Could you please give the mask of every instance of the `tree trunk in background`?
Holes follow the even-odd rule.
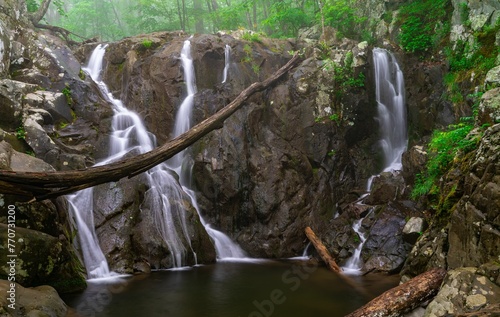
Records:
[[[31,21],[34,25],[37,25],[42,19],[45,15],[48,9],[51,2],[51,0],[43,0],[38,10],[37,11],[30,14],[29,17]]]
[[[177,0],[177,10],[180,26],[181,30],[185,31],[185,24],[183,18],[183,12],[181,4],[179,1],[180,0]]]
[[[253,3],[253,27],[254,29],[257,28],[257,3],[256,5],[257,0],[254,0]]]
[[[318,3],[320,11],[321,18],[322,34],[324,38],[325,30],[325,23],[323,11],[323,2],[320,0],[318,2]]]
[[[109,0],[109,2],[111,6],[116,19],[118,26],[119,24],[120,29],[124,31],[125,33],[125,29],[122,23],[118,13],[112,0]]]
[[[201,0],[193,0],[194,16],[196,22],[195,23],[195,32],[198,33],[205,33],[204,27],[203,12],[202,4]]]

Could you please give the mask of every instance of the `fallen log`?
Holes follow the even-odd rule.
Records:
[[[426,301],[434,297],[437,293],[446,274],[446,270],[439,268],[434,268],[413,278],[405,283],[391,289],[385,292],[357,310],[344,317],[370,317],[374,316],[381,317],[385,317],[400,316],[414,309]]]
[[[327,266],[329,270],[337,274],[338,277],[342,280],[348,285],[354,289],[361,295],[365,297],[369,297],[369,294],[360,286],[348,276],[342,273],[342,269],[339,267],[334,259],[330,254],[323,242],[318,238],[314,232],[310,227],[305,227],[305,233],[310,242],[311,242],[320,256]]]
[[[310,227],[306,227],[305,229],[305,233],[307,237],[313,245],[322,259],[330,270],[338,273],[342,272],[340,268],[327,249],[320,239],[318,238],[314,232]]]
[[[114,162],[106,165],[90,167],[86,169],[67,171],[43,172],[21,172],[0,170],[0,193],[6,192],[21,195],[38,200],[53,198],[107,182],[117,181],[122,178],[135,176],[167,160],[188,147],[210,132],[222,127],[225,120],[241,107],[254,93],[264,90],[274,83],[293,67],[299,60],[299,55],[295,54],[286,64],[264,81],[254,83],[241,92],[233,101],[216,113],[193,127],[186,132],[149,152]]]

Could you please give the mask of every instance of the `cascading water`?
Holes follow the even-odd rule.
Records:
[[[407,126],[405,102],[404,83],[403,74],[393,54],[384,49],[376,48],[373,51],[373,56],[376,92],[376,98],[378,113],[377,119],[381,130],[381,141],[384,157],[384,171],[401,170],[402,168],[401,157],[407,146]]]
[[[213,241],[215,246],[216,252],[218,259],[231,258],[242,258],[246,256],[245,252],[225,234],[212,228],[204,219],[200,213],[194,192],[191,188],[192,171],[193,161],[186,149],[177,155],[169,161],[170,166],[180,174],[180,182],[185,192],[191,197],[192,205],[196,208],[202,224]],[[191,128],[193,103],[194,103],[194,95],[196,92],[196,87],[193,62],[191,56],[191,44],[189,40],[185,40],[181,53],[181,59],[183,67],[187,91],[187,96],[180,106],[176,118],[174,132],[174,137],[178,136]],[[226,54],[226,64],[229,57]],[[226,53],[228,50],[228,46],[226,46]]]
[[[181,201],[184,193],[167,164],[162,163],[144,173],[148,189],[145,194],[144,200],[141,206],[141,210],[147,210],[153,214],[154,221],[158,233],[168,246],[174,267],[179,267],[184,265],[187,252],[192,249],[187,227],[184,210],[176,202]],[[147,131],[143,123],[137,114],[127,109],[120,100],[113,98],[106,85],[100,78],[102,64],[106,46],[98,45],[94,51],[89,61],[89,65],[85,69],[99,86],[103,94],[113,105],[114,114],[112,122],[112,133],[110,137],[110,150],[107,158],[95,165],[104,165],[120,158],[127,153],[133,152],[137,154],[151,151],[155,146],[155,137]],[[101,250],[95,233],[93,219],[93,189],[91,188],[76,193],[67,197],[69,202],[70,212],[75,220],[77,226],[80,246],[89,278],[103,277],[110,274],[106,260]],[[180,224],[180,231],[175,223]]]
[[[225,83],[227,80],[228,73],[230,64],[231,48],[230,46],[226,44],[225,49],[225,66],[223,72],[223,78],[222,83]]]
[[[360,256],[361,255],[361,251],[366,240],[366,238],[365,234],[361,233],[360,229],[361,227],[363,218],[360,218],[353,223],[353,229],[357,234],[359,236],[360,242],[358,246],[355,250],[352,256],[348,259],[343,268],[344,270],[349,271],[347,270],[359,271],[362,267],[362,260]]]
[[[383,151],[384,163],[383,172],[398,171],[402,169],[402,155],[407,147],[407,126],[403,74],[393,54],[384,49],[378,48],[373,48],[373,54],[374,74],[378,115],[376,119],[379,123],[381,134],[381,138],[380,143]],[[352,257],[348,259],[343,269],[352,272],[360,271],[363,265],[361,257],[361,252],[367,237],[360,229],[363,218],[353,222],[353,229],[360,238],[360,243],[353,253]],[[376,175],[369,178],[366,191],[370,192],[372,180]]]

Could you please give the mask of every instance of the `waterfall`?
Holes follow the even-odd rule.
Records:
[[[407,146],[407,126],[405,102],[404,83],[403,74],[393,54],[381,48],[375,48],[373,51],[373,56],[376,92],[376,98],[378,114],[377,119],[379,123],[381,132],[381,138],[380,142],[383,150],[384,158],[384,171],[401,170],[402,168],[401,157]]]
[[[381,139],[380,142],[383,152],[384,164],[383,172],[397,171],[402,169],[402,155],[407,146],[407,126],[405,102],[404,83],[403,74],[393,54],[384,49],[378,48],[373,48],[373,58],[375,85],[375,96],[377,104],[377,116],[376,120],[379,122]],[[353,231],[360,237],[360,242],[353,254],[347,261],[343,269],[349,272],[359,272],[363,265],[361,257],[361,252],[367,238],[365,233],[361,232],[361,225],[364,218],[360,218],[353,223]],[[372,175],[367,182],[367,191],[370,192],[372,182],[376,175]],[[361,200],[358,204],[362,204]]]
[[[225,234],[212,228],[204,219],[201,214],[198,206],[194,192],[191,188],[192,171],[193,161],[189,154],[187,149],[178,154],[169,161],[170,166],[178,172],[180,176],[180,182],[183,187],[185,192],[191,197],[192,204],[197,211],[202,224],[213,241],[215,246],[217,256],[219,259],[230,258],[242,258],[246,256],[244,251]],[[194,101],[194,95],[197,91],[194,73],[194,67],[190,51],[191,49],[191,44],[189,40],[186,40],[181,51],[181,58],[187,90],[187,96],[181,104],[177,113],[174,130],[174,137],[178,136],[191,128],[192,120],[192,113]],[[226,46],[226,53],[228,50]]]
[[[192,250],[186,222],[186,213],[177,202],[182,200],[184,193],[168,165],[162,163],[144,173],[148,190],[141,205],[141,210],[147,209],[151,212],[156,226],[156,232],[165,242],[169,249],[174,267],[179,267],[184,265],[187,252]],[[89,61],[88,67],[84,69],[100,87],[102,93],[113,105],[114,115],[112,119],[112,132],[110,138],[110,146],[107,158],[95,165],[104,165],[121,158],[129,152],[144,153],[152,150],[156,146],[154,135],[148,132],[139,116],[126,108],[120,100],[114,98],[101,78],[102,64],[106,46],[98,45],[94,51]],[[109,269],[96,237],[93,220],[93,189],[89,188],[68,196],[69,210],[76,222],[81,250],[89,278],[95,278],[109,275]],[[180,224],[181,230],[176,227],[176,223]]]
[[[222,83],[224,83],[227,81],[227,77],[230,63],[231,47],[230,46],[226,44],[225,49],[225,66],[223,72],[223,78]]]

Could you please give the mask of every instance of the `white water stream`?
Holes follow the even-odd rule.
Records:
[[[376,119],[379,123],[381,135],[380,143],[383,151],[384,163],[383,172],[397,171],[402,169],[402,155],[407,147],[407,126],[404,88],[405,90],[403,74],[393,54],[384,49],[378,48],[373,48],[373,58],[377,108],[378,114]],[[343,268],[344,271],[353,273],[360,272],[363,266],[363,262],[361,256],[362,249],[367,238],[366,234],[361,230],[363,218],[360,218],[353,223],[353,229],[360,238],[360,242],[353,254],[347,261]],[[367,191],[371,191],[371,183],[375,175],[370,177],[367,183]]]
[[[230,64],[231,48],[229,45],[226,45],[225,48],[225,66],[223,72],[223,78],[222,83],[224,83],[227,81],[229,68]]]
[[[404,86],[404,81],[403,74],[393,54],[381,48],[374,48],[373,53],[374,70],[376,89],[376,97],[378,113],[377,121],[378,120],[381,132],[381,141],[384,157],[384,171],[402,170],[401,158],[403,153],[407,147],[407,127]]]
[[[169,164],[180,176],[180,182],[184,190],[191,198],[192,203],[198,213],[201,222],[214,243],[218,259],[238,258],[242,258],[246,257],[245,252],[224,233],[213,228],[206,221],[200,213],[194,192],[191,185],[193,160],[187,150],[180,153],[170,160]],[[189,40],[185,40],[181,55],[181,57],[187,89],[187,95],[179,109],[176,118],[174,132],[175,137],[189,130],[192,125],[192,115],[194,100],[194,95],[197,91],[194,72],[194,67],[191,55],[191,44]],[[226,65],[228,63],[230,51],[226,45]],[[226,66],[223,75],[227,76]]]

